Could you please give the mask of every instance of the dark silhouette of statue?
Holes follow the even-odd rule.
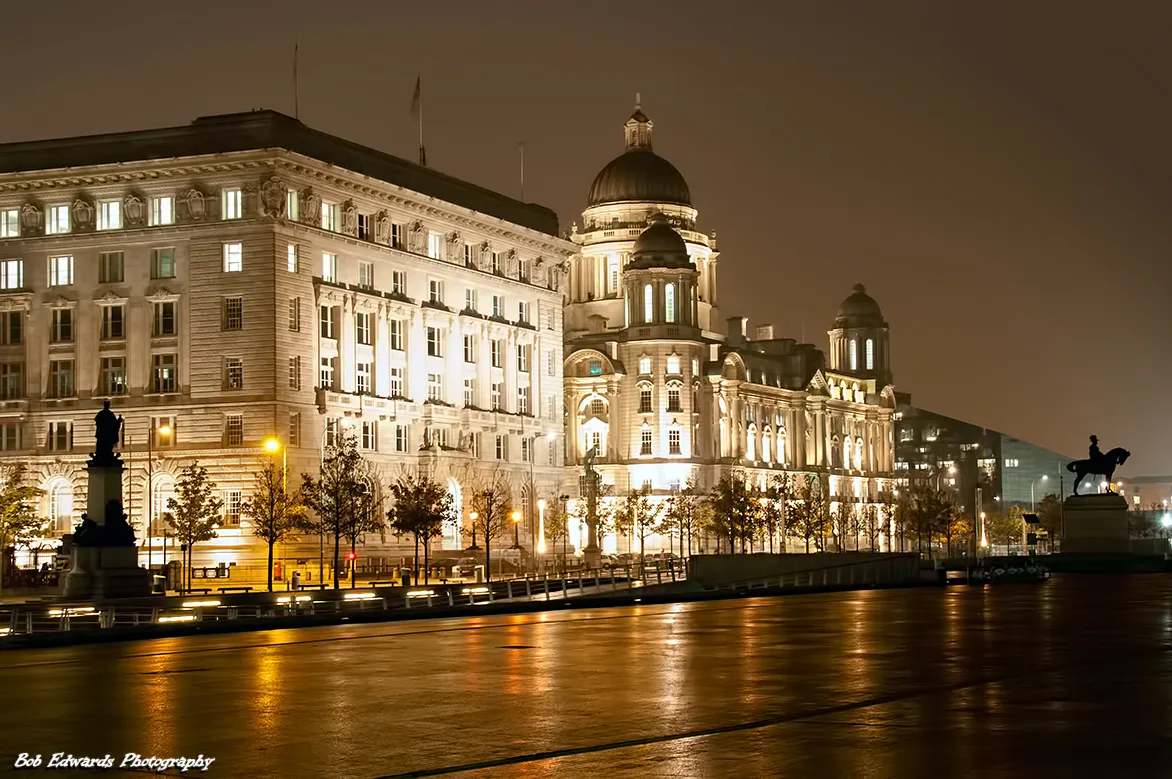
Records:
[[[1088,475],[1101,475],[1107,478],[1108,485],[1108,492],[1114,494],[1111,483],[1115,469],[1126,462],[1130,455],[1129,451],[1118,447],[1110,450],[1104,455],[1099,449],[1097,436],[1090,435],[1089,459],[1072,461],[1065,466],[1069,472],[1076,473],[1078,477],[1073,487],[1073,495],[1079,495],[1078,488],[1083,479]]]
[[[106,399],[102,408],[95,417],[95,431],[96,445],[95,450],[91,457],[91,463],[98,465],[109,465],[120,464],[120,457],[114,451],[120,440],[120,433],[123,422],[122,418],[114,414],[110,409],[110,401]]]
[[[103,546],[101,547],[130,546],[135,545],[135,534],[123,509],[121,501],[117,499],[111,499],[107,503],[105,511],[105,524],[100,525],[83,512],[81,523],[73,535],[73,543],[78,546],[88,547]]]

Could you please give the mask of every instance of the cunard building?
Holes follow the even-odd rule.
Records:
[[[704,490],[735,469],[759,486],[767,486],[774,474],[817,474],[828,483],[835,502],[871,503],[892,476],[894,461],[893,416],[896,406],[890,368],[889,330],[878,305],[860,284],[843,300],[829,330],[829,352],[774,335],[771,325],[758,326],[750,335],[745,318],[721,319],[717,279],[719,255],[713,239],[699,230],[688,184],[676,168],[652,149],[652,121],[638,108],[625,124],[625,150],[600,171],[590,189],[582,227],[572,235],[579,251],[570,260],[565,318],[565,398],[568,448],[574,462],[582,465],[591,449],[603,484],[614,497],[645,488],[660,500],[690,481]],[[603,548],[614,551],[615,539],[609,538]]]

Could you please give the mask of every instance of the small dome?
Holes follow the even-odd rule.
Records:
[[[881,310],[877,302],[867,294],[863,284],[855,284],[851,294],[841,303],[835,322],[835,328],[870,327],[886,327]]]
[[[685,241],[676,230],[672,228],[663,214],[655,214],[648,220],[652,223],[638,237],[633,245],[632,260],[628,267],[633,269],[655,267],[688,267],[691,263]]]
[[[691,204],[689,187],[680,172],[669,162],[648,149],[636,147],[628,150],[607,164],[596,177],[591,187],[587,203],[588,207],[615,202],[638,201],[687,205]]]

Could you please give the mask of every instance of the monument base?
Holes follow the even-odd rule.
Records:
[[[1126,500],[1118,494],[1106,494],[1071,496],[1063,502],[1063,536],[1061,550],[1062,554],[1131,554],[1131,549],[1128,516],[1128,506]]]
[[[601,565],[601,549],[596,545],[588,546],[583,549],[584,564],[587,569],[598,569]]]
[[[72,598],[102,600],[111,598],[144,597],[151,594],[151,578],[149,572],[138,565],[138,548],[134,546],[113,547],[75,547],[72,552],[72,566],[65,576],[62,591],[63,597]]]

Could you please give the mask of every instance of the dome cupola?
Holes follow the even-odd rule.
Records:
[[[624,126],[626,149],[601,170],[593,181],[588,198],[588,207],[611,203],[630,202],[652,202],[691,206],[690,190],[684,178],[673,165],[652,151],[652,135],[653,123],[641,109],[637,96],[636,109]]]

